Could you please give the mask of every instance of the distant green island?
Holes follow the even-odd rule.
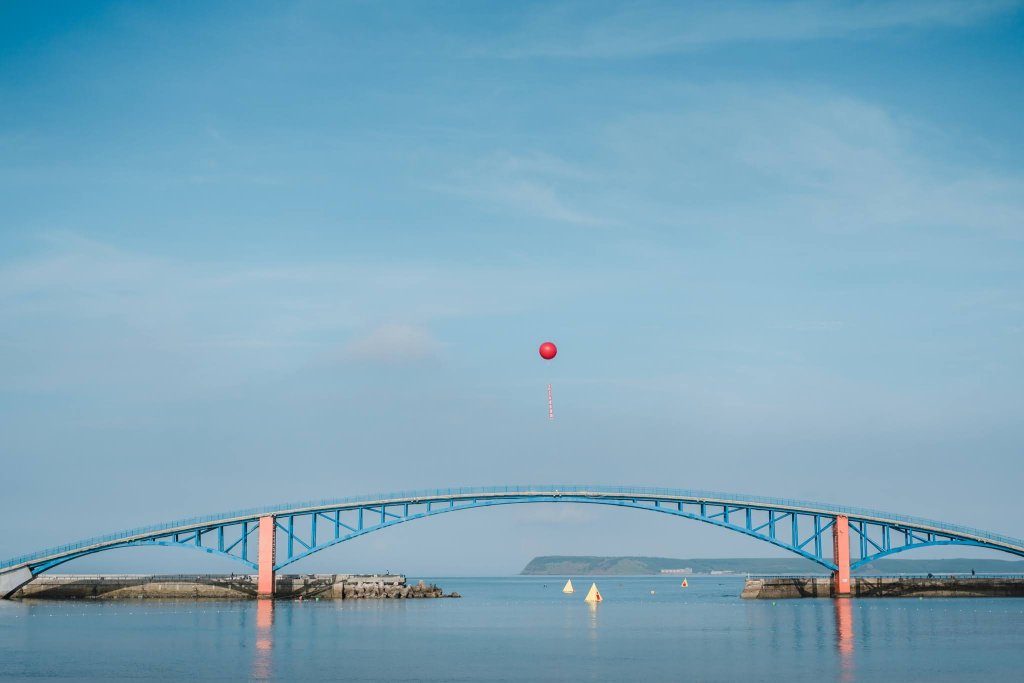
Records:
[[[530,561],[520,575],[643,575],[748,574],[823,574],[828,573],[820,565],[802,558],[718,558],[688,559],[653,557],[558,556],[539,556]],[[859,568],[856,573],[869,574],[969,573],[972,569],[980,573],[1024,573],[1024,561],[1010,560],[956,558],[952,559],[881,559]]]

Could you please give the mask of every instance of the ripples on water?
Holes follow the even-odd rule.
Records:
[[[526,577],[502,579],[430,578],[446,589],[461,592],[463,599],[281,603],[229,602],[0,602],[0,679],[147,680],[544,681],[637,681],[927,681],[1020,680],[1024,664],[1024,599],[919,599],[740,601],[741,579],[696,577],[682,590],[678,578],[596,578],[606,602],[593,607],[582,602],[591,579],[574,579],[576,594],[562,595],[563,577]]]

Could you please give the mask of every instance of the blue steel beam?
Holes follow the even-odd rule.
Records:
[[[682,512],[675,508],[645,505],[641,501],[625,500],[610,501],[561,496],[557,498],[537,498],[523,499],[509,498],[497,500],[475,501],[463,506],[455,506],[455,501],[442,501],[449,503],[445,507],[435,508],[393,519],[364,528],[336,539],[332,539],[275,565],[274,570],[278,571],[289,565],[324,549],[366,534],[381,530],[401,523],[458,510],[499,505],[553,502],[567,502],[583,504],[602,504],[658,512],[678,517],[700,521],[731,530],[762,540],[795,553],[821,565],[831,571],[836,569],[836,565],[829,559],[806,551],[803,547],[815,540],[815,535],[811,536],[797,547],[784,543],[746,527],[724,521],[721,513],[704,517],[697,514]],[[815,545],[821,548],[820,535],[829,527],[825,527],[819,533],[819,540]],[[296,513],[295,517],[302,516],[310,513]],[[378,509],[374,508],[373,512],[377,513]]]
[[[86,556],[107,550],[134,547],[156,546],[169,547],[177,547],[198,550],[208,554],[220,555],[240,562],[253,569],[257,569],[256,563],[244,560],[238,556],[219,551],[213,548],[203,547],[198,547],[190,543],[180,543],[163,540],[146,540],[127,543],[121,545],[87,550],[79,553],[71,554],[31,567],[32,574],[37,575],[70,561]]]
[[[993,549],[990,545],[979,542],[967,540],[945,540],[897,547],[886,551],[873,554],[851,562],[851,571],[859,568],[881,558],[908,550],[926,547],[951,546],[974,547]],[[1019,555],[1024,557],[1024,553],[1013,553]]]
[[[774,544],[834,570],[835,566],[824,554],[829,545],[822,540],[839,514],[849,517],[851,531],[859,536],[860,557],[851,565],[855,568],[875,559],[914,548],[937,545],[971,545],[1024,556],[1024,540],[952,524],[870,510],[784,499],[685,490],[565,485],[434,490],[360,497],[262,508],[186,520],[121,532],[35,553],[0,563],[0,573],[26,567],[36,574],[81,556],[113,548],[152,545],[186,547],[229,557],[250,566],[248,540],[260,516],[270,514],[288,522],[284,529],[288,551],[284,566],[332,545],[397,524],[450,511],[503,504],[561,502],[602,504],[654,511],[712,524]],[[306,541],[295,530],[294,518],[309,515],[312,524]],[[316,523],[321,518],[334,527],[333,538],[317,538]],[[342,521],[342,512],[356,515],[355,527]],[[785,516],[790,516],[790,533],[779,536],[779,525],[785,528]],[[801,520],[814,530],[804,539],[801,534]],[[363,514],[370,510],[376,523],[367,525]],[[224,537],[226,530],[239,536],[230,544]],[[294,542],[306,549],[295,554]],[[419,506],[419,513],[409,506]],[[901,538],[902,545],[892,543]]]

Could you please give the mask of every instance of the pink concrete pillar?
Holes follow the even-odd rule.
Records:
[[[276,522],[273,514],[259,518],[258,537],[258,597],[269,599],[274,598],[275,584],[275,576],[274,567],[276,555]]]
[[[838,568],[833,574],[833,582],[834,594],[838,597],[848,597],[851,591],[850,576],[849,522],[846,516],[838,515],[833,526],[833,539],[834,547],[833,560]]]

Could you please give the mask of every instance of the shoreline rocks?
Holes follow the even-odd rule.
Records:
[[[256,577],[252,575],[81,575],[43,574],[19,589],[11,598],[16,600],[35,599],[60,600],[126,600],[141,599],[202,600],[240,600],[256,598]],[[439,586],[421,581],[414,585],[407,585],[405,575],[391,575],[305,574],[276,576],[275,598],[282,600],[420,599],[450,597],[462,597],[457,593],[446,594]]]

